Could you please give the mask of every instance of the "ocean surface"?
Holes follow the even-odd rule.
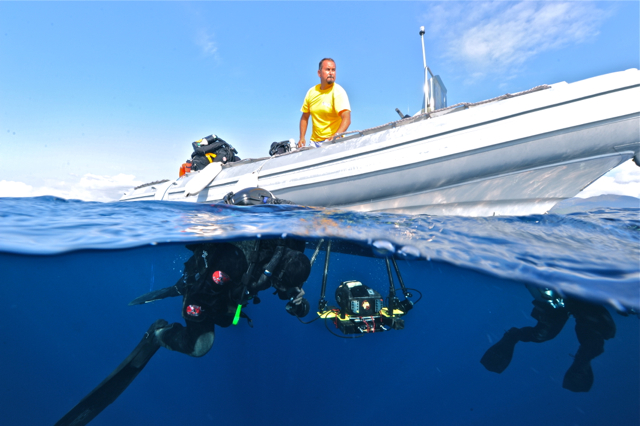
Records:
[[[228,328],[217,328],[213,349],[200,359],[161,348],[125,392],[89,424],[94,425],[343,425],[395,424],[412,425],[640,425],[640,206],[625,204],[566,204],[545,215],[480,218],[396,215],[286,206],[242,207],[161,202],[97,203],[46,197],[0,199],[0,358],[3,368],[0,392],[1,423],[8,425],[53,425],[99,383],[133,350],[155,319],[181,322],[181,297],[130,307],[128,303],[142,294],[176,284],[191,253],[185,244],[289,237],[305,240],[309,259],[324,239],[304,289],[313,311],[303,321],[313,320],[322,285],[327,240],[333,243],[327,275],[327,300],[335,306],[334,291],[342,281],[357,280],[388,297],[389,283],[385,257],[393,256],[416,305],[404,317],[405,329],[360,335],[342,335],[329,320],[303,324],[285,311],[285,302],[265,291],[260,294],[262,302],[245,309],[253,321],[253,329],[244,321]],[[605,342],[605,352],[591,362],[595,378],[591,391],[576,393],[563,388],[563,378],[579,346],[572,317],[554,339],[541,343],[517,343],[511,365],[501,374],[487,371],[479,360],[512,327],[534,326],[532,295],[526,286],[554,289],[561,297],[578,299],[605,306],[616,324],[616,336]]]

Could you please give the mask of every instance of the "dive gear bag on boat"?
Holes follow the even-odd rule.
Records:
[[[288,141],[274,142],[272,143],[269,151],[269,155],[272,156],[279,154],[281,154],[292,151],[291,150],[291,148],[290,141],[286,140]]]
[[[208,164],[215,162],[220,162],[225,163],[238,161],[241,159],[236,155],[238,151],[225,141],[215,135],[210,135],[200,140],[192,143],[194,151],[191,156],[192,160],[191,171],[203,170]]]

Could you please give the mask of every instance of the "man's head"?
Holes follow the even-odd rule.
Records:
[[[319,64],[318,76],[320,77],[321,83],[321,87],[325,88],[332,85],[335,83],[336,73],[336,68],[335,61],[330,58],[323,58]]]
[[[304,253],[294,250],[287,249],[275,270],[273,274],[276,280],[273,286],[277,288],[279,297],[284,300],[294,296],[298,293],[309,276],[311,268],[310,260]]]

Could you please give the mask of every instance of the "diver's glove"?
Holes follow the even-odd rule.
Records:
[[[287,312],[292,315],[300,318],[304,317],[309,313],[310,309],[310,304],[305,298],[301,298],[300,303],[296,304],[292,301],[288,302],[285,307]]]

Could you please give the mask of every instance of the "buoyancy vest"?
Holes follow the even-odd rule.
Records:
[[[186,261],[183,276],[179,284],[179,291],[184,296],[182,314],[185,319],[192,321],[201,321],[210,316],[227,318],[231,309],[239,304],[246,306],[251,299],[255,303],[259,303],[258,292],[274,287],[280,299],[285,300],[293,296],[292,292],[298,293],[293,287],[301,288],[309,274],[310,262],[303,253],[305,246],[304,241],[291,239],[261,240],[243,241],[232,243],[209,243],[187,246],[194,254]],[[216,284],[211,276],[216,271],[222,271],[231,277],[230,283]],[[298,262],[298,273],[292,282],[287,275],[289,263]]]

